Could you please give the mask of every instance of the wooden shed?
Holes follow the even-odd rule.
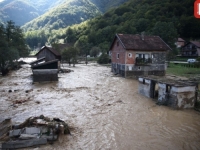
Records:
[[[46,62],[57,59],[60,61],[61,61],[61,54],[57,51],[51,47],[43,46],[40,51],[36,54],[37,59],[43,58],[44,57]]]

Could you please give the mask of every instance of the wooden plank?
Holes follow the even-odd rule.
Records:
[[[0,122],[0,139],[1,137],[2,136],[5,134],[12,128],[11,119],[5,119],[4,121]]]

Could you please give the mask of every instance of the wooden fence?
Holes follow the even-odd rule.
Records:
[[[200,63],[190,63],[186,64],[179,64],[182,66],[192,68],[200,68]]]

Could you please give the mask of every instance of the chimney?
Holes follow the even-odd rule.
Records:
[[[144,40],[144,36],[145,32],[141,32],[141,39]]]

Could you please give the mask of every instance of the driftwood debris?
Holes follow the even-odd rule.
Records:
[[[18,125],[14,125],[8,124],[9,120],[6,120],[1,123],[0,132],[0,138],[2,134],[3,135],[7,134],[8,138],[7,142],[2,143],[2,149],[9,149],[22,148],[46,144],[49,142],[56,141],[58,138],[59,134],[70,134],[70,131],[68,125],[62,120],[58,118],[55,118],[51,119],[42,115],[38,117],[31,117],[25,120],[23,123]]]
[[[0,140],[4,138],[5,136],[5,134],[7,134],[9,130],[13,129],[12,128],[12,123],[10,118],[8,119],[3,120],[5,121],[0,122]]]

